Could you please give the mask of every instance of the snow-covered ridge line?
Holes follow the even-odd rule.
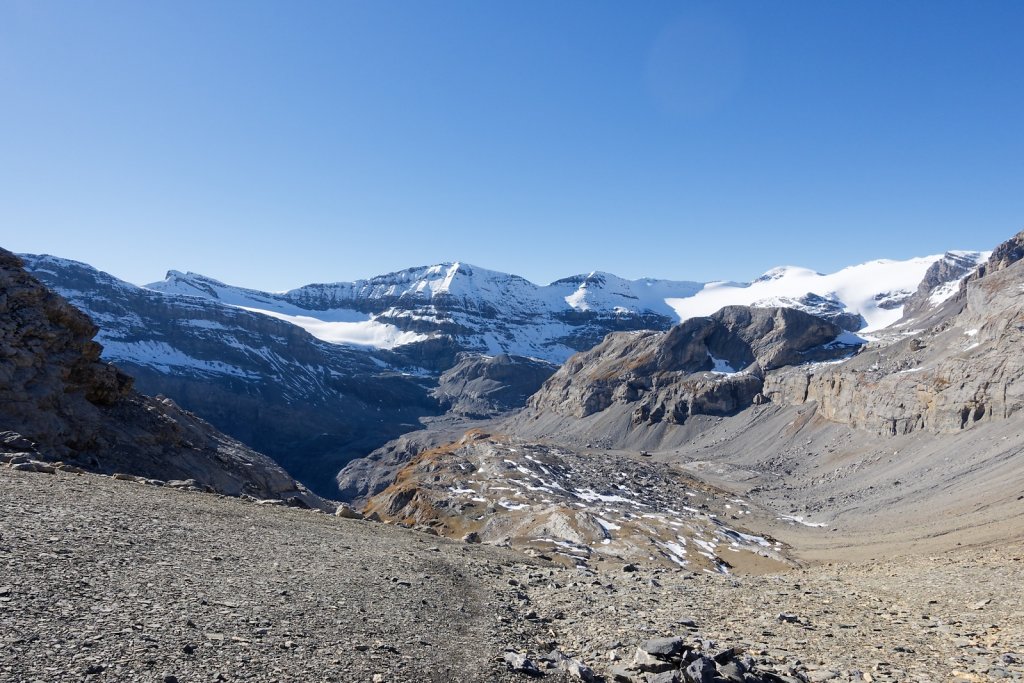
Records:
[[[613,312],[617,309],[636,313],[646,311],[669,315],[673,312],[665,303],[666,298],[690,296],[704,288],[704,283],[647,279],[629,280],[608,273],[596,272],[564,278],[545,286],[537,285],[517,275],[498,272],[458,262],[407,269],[363,280],[322,284],[311,284],[283,292],[274,293],[235,287],[202,275],[171,270],[163,281],[148,284],[147,288],[157,291],[214,298],[230,304],[251,306],[253,302],[276,305],[279,312],[298,313],[281,310],[286,303],[304,311],[351,309],[353,302],[380,313],[380,305],[372,306],[373,302],[429,303],[437,299],[457,301],[466,308],[484,308],[497,305],[515,310],[528,308],[533,312],[550,312],[589,311]]]
[[[902,317],[904,301],[915,292],[930,267],[948,255],[939,254],[900,261],[882,259],[848,267],[831,274],[822,274],[809,269],[790,266],[775,268],[750,283],[712,283],[693,296],[667,300],[680,319],[709,315],[727,305],[790,306],[821,314],[830,310],[841,311],[861,317],[864,324],[860,332],[869,333],[891,325]],[[989,252],[948,252],[953,256],[980,264],[988,257]],[[949,283],[936,298],[951,296],[956,290],[955,284]]]
[[[708,283],[648,279],[628,280],[603,271],[577,275],[539,286],[519,276],[457,262],[411,268],[354,282],[312,284],[283,292],[267,292],[233,286],[199,274],[170,270],[164,280],[146,286],[155,293],[204,299],[285,320],[326,342],[375,348],[392,349],[437,337],[453,338],[461,348],[492,354],[513,353],[561,363],[576,350],[589,347],[610,330],[661,329],[691,317],[709,315],[726,305],[787,306],[828,318],[847,329],[869,334],[902,318],[903,303],[914,293],[931,266],[945,259],[981,263],[988,253],[962,251],[903,260],[877,260],[825,274],[795,266],[775,267],[747,284],[723,281]],[[930,302],[934,304],[956,292],[955,281],[934,290]],[[36,257],[36,267],[60,269],[60,262],[75,263],[53,257]]]
[[[775,267],[749,283],[720,282],[704,283],[647,279],[629,281],[604,271],[572,276],[542,287],[518,276],[456,262],[413,268],[354,282],[309,285],[278,294],[234,287],[200,275],[170,271],[165,280],[148,286],[158,291],[211,298],[292,321],[325,341],[391,347],[422,340],[425,336],[407,332],[376,318],[404,319],[407,327],[426,320],[462,322],[459,313],[503,317],[525,327],[536,327],[538,319],[546,319],[547,327],[525,335],[536,339],[520,349],[497,338],[487,341],[488,352],[510,351],[561,360],[565,349],[543,352],[544,338],[564,334],[568,331],[556,321],[574,313],[616,316],[651,314],[675,322],[712,313],[728,305],[788,306],[827,316],[845,315],[848,325],[868,333],[894,323],[902,316],[902,302],[914,292],[931,265],[948,256],[941,254],[899,261],[883,259],[848,267],[830,275],[795,266]],[[959,251],[948,255],[981,263],[987,253]],[[939,296],[948,296],[954,289],[948,285]]]
[[[356,282],[309,285],[277,294],[235,287],[201,275],[169,271],[165,280],[146,286],[151,290],[167,294],[202,297],[292,322],[323,341],[387,348],[423,341],[445,329],[470,332],[469,346],[488,353],[511,353],[561,362],[575,350],[559,340],[572,336],[582,321],[566,318],[602,316],[641,320],[652,317],[646,326],[665,327],[676,319],[666,301],[670,296],[688,296],[700,290],[702,283],[649,280],[630,281],[600,271],[568,278],[540,287],[521,277],[456,262],[409,269]]]

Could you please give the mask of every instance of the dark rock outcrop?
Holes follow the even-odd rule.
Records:
[[[761,392],[766,372],[783,366],[848,355],[852,347],[833,342],[842,331],[836,324],[796,310],[781,308],[765,309],[731,306],[708,317],[690,319],[664,333],[648,332],[610,335],[593,350],[573,356],[528,402],[531,409],[581,418],[604,410],[615,404],[634,405],[633,423],[683,423],[692,415],[729,415],[753,404]]]
[[[932,327],[888,346],[878,346],[841,365],[789,370],[768,378],[764,393],[773,400],[797,404],[815,401],[818,413],[827,419],[882,434],[904,434],[919,430],[946,433],[959,431],[984,420],[1008,418],[1024,408],[1024,358],[1020,350],[1024,344],[1024,302],[1020,295],[1024,282],[1024,233],[1020,233],[995,249],[990,259],[961,282],[958,293],[931,319]]]
[[[947,252],[942,258],[931,265],[915,293],[904,303],[903,320],[909,320],[915,318],[925,313],[937,303],[932,299],[937,293],[941,299],[940,288],[947,287],[957,288],[957,281],[977,269],[975,254],[963,252]]]
[[[430,379],[401,371],[405,361],[385,351],[368,350],[320,341],[301,328],[281,320],[216,301],[190,296],[159,293],[124,282],[84,264],[45,256],[27,257],[30,272],[86,312],[102,328],[97,338],[105,348],[103,356],[134,376],[140,392],[169,397],[184,408],[202,416],[218,429],[267,455],[322,496],[337,498],[334,477],[352,459],[363,456],[404,433],[420,427],[419,418],[440,413],[437,402],[428,395]]]
[[[495,356],[485,356],[474,354],[461,354],[458,361],[453,367],[441,374],[437,387],[431,392],[445,410],[471,418],[486,418],[514,409],[523,407],[526,402],[558,368],[552,364],[541,360],[503,354]]]
[[[178,408],[171,400],[150,398],[133,391],[133,379],[113,365],[100,360],[102,348],[93,338],[98,329],[88,317],[23,270],[21,259],[0,249],[0,431],[8,432],[3,442],[21,451],[29,441],[35,456],[52,461],[59,460],[102,473],[123,473],[164,480],[194,479],[198,486],[233,495],[248,494],[262,498],[295,498],[307,505],[322,506],[324,501],[309,492],[269,458],[220,433],[204,421]]]

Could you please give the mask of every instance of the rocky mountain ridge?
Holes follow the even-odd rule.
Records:
[[[813,367],[778,374],[770,380],[765,393],[773,400],[794,403],[815,402],[819,414],[829,420],[885,434],[909,433],[918,430],[946,433],[958,432],[982,421],[1007,419],[1018,413],[1024,405],[1024,363],[1019,352],[1024,342],[1024,308],[1020,294],[1024,285],[1024,233],[1020,233],[995,249],[988,261],[964,278],[945,309],[928,321],[928,328],[890,345],[873,347],[849,362],[833,367]]]
[[[840,326],[792,308],[750,308],[734,306],[724,308],[709,317],[692,318],[663,333],[613,333],[591,350],[573,356],[529,401],[529,410],[583,417],[605,410],[615,403],[634,405],[633,423],[683,423],[692,415],[730,415],[750,405],[761,396],[765,373],[783,366],[846,357],[859,349],[860,340],[842,341]]]
[[[34,275],[88,314],[99,327],[97,339],[104,347],[104,357],[133,374],[141,391],[167,396],[234,437],[272,456],[281,465],[326,497],[335,497],[334,476],[347,462],[416,427],[420,417],[441,412],[436,400],[429,396],[430,381],[404,368],[406,361],[382,350],[356,348],[318,340],[299,326],[235,306],[193,297],[162,294],[132,285],[83,264],[47,257],[30,257],[25,264]]]
[[[471,418],[486,418],[521,407],[558,368],[554,365],[540,360],[502,354],[495,356],[482,356],[474,354],[461,354],[456,365],[442,373],[438,379],[438,386],[430,392],[447,412]]]
[[[913,296],[927,274],[929,296],[935,297],[934,288],[962,276],[987,256],[985,252],[949,252],[905,261],[881,260],[846,268],[829,276],[796,267],[775,268],[749,283],[716,282],[708,283],[646,279],[630,281],[602,271],[568,277],[540,287],[520,277],[456,262],[408,269],[351,283],[314,284],[279,293],[238,288],[195,273],[168,272],[166,279],[146,286],[155,291],[197,296],[258,310],[296,322],[322,338],[396,349],[441,336],[450,337],[458,349],[492,355],[507,353],[563,362],[572,352],[589,349],[610,331],[662,329],[693,316],[709,315],[725,305],[782,306],[794,308],[832,320],[846,330],[877,329],[898,319],[904,302]]]
[[[571,357],[520,412],[454,442],[408,453],[413,458],[367,506],[382,517],[456,536],[470,529],[484,540],[567,557],[654,561],[666,557],[665,546],[693,549],[710,538],[679,517],[666,530],[658,525],[667,505],[655,500],[671,478],[702,480],[726,505],[695,507],[696,516],[728,535],[726,527],[746,538],[778,539],[805,549],[826,542],[831,531],[870,547],[888,536],[887,552],[904,552],[922,539],[953,538],[967,527],[989,539],[1012,530],[1024,469],[1013,466],[1022,438],[1016,417],[1021,405],[1020,335],[1024,329],[1024,236],[1023,232],[997,248],[987,262],[967,275],[955,268],[958,290],[917,315],[932,322],[926,330],[893,329],[879,342],[835,343],[853,339],[835,324],[791,309],[726,308],[709,317],[691,319],[666,332],[614,333],[593,349]],[[702,566],[692,553],[678,556],[684,567]],[[644,474],[630,481],[630,472],[657,473],[661,480],[644,482]],[[627,513],[632,505],[643,524],[635,525]]]
[[[847,302],[842,297],[856,268],[840,272],[842,277],[808,275],[801,269],[776,269],[748,285],[626,280],[604,273],[574,276],[541,288],[521,278],[457,263],[412,269],[360,282],[309,286],[278,294],[237,288],[200,275],[171,272],[165,280],[141,289],[82,264],[48,256],[26,256],[26,266],[47,284],[87,312],[99,326],[106,357],[132,372],[143,391],[168,396],[228,433],[266,453],[323,495],[337,496],[336,474],[351,462],[375,451],[400,435],[420,428],[423,420],[448,410],[477,418],[521,405],[535,383],[521,383],[521,370],[544,363],[526,360],[495,382],[496,364],[459,355],[486,351],[501,359],[510,350],[560,361],[576,350],[587,350],[615,330],[669,329],[686,307],[722,295],[762,298],[768,293],[789,293],[772,300],[826,317],[840,328],[859,328],[882,301],[893,312],[912,291],[901,282],[935,265],[930,292],[963,275],[956,267],[936,265],[971,261],[973,254],[868,264],[876,279]],[[739,391],[737,406],[748,403],[759,391],[755,376],[718,377],[696,393]],[[361,482],[378,481],[362,464],[355,468]],[[347,473],[339,479],[344,490],[354,490]],[[817,293],[803,289],[803,285],[829,285]],[[531,370],[531,377],[539,378],[548,370]],[[660,419],[656,405],[648,412]]]
[[[100,360],[102,347],[93,339],[98,330],[89,318],[23,270],[21,259],[0,249],[0,451],[8,453],[4,458],[56,462],[100,472],[133,475],[162,480],[190,480],[197,486],[233,495],[247,494],[261,498],[293,498],[305,505],[327,505],[265,456],[220,433],[199,418],[178,408],[172,401],[149,398],[133,390],[133,379],[115,366]]]

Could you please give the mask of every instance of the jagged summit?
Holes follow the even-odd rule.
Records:
[[[832,320],[848,331],[874,332],[901,319],[906,301],[916,309],[952,295],[959,279],[987,257],[987,253],[962,251],[900,261],[879,259],[826,274],[796,266],[775,267],[749,283],[676,281],[645,278],[632,281],[604,271],[577,274],[540,286],[524,278],[458,261],[415,267],[351,282],[316,283],[277,293],[231,286],[208,276],[171,270],[163,281],[148,285],[148,289],[166,294],[206,298],[255,311],[298,325],[323,341],[391,349],[446,338],[459,349],[491,354],[508,353],[561,362],[574,352],[596,344],[606,332],[635,329],[662,329],[692,317],[708,315],[727,305],[794,308]]]

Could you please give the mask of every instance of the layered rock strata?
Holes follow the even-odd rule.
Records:
[[[171,400],[145,397],[134,390],[132,378],[111,364],[99,360],[103,348],[94,339],[98,329],[89,318],[24,271],[20,258],[0,249],[0,431],[5,431],[4,450],[25,453],[36,459],[67,462],[102,473],[122,473],[163,480],[194,480],[198,486],[233,495],[247,494],[262,498],[295,498],[307,505],[322,506],[324,502],[299,484],[269,458],[220,433],[199,418],[178,408]]]

